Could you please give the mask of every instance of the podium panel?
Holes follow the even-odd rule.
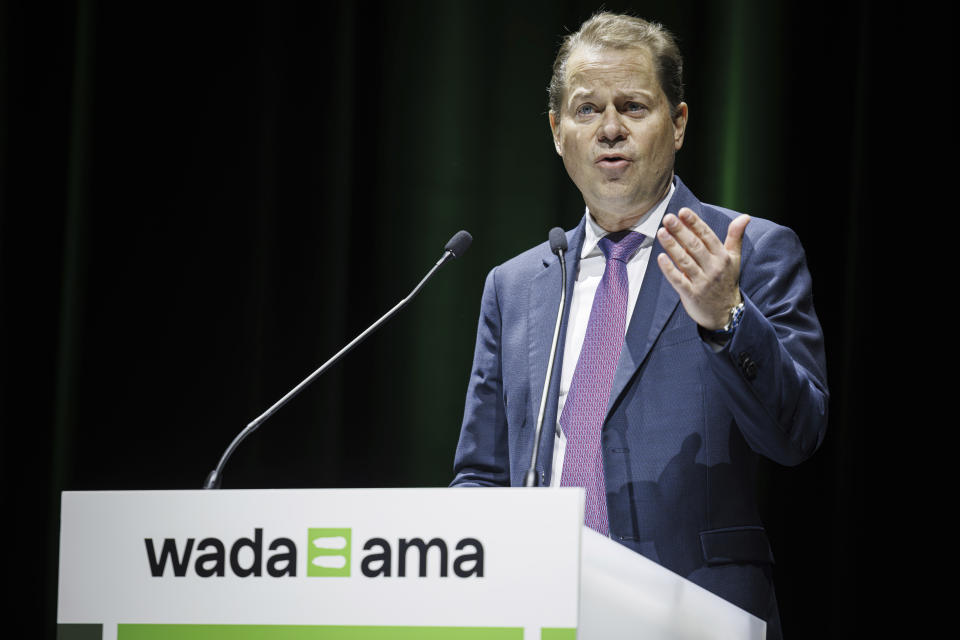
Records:
[[[591,529],[584,528],[582,534],[580,585],[580,613],[578,621],[578,640],[608,640],[612,638],[642,638],[646,640],[765,640],[767,623],[714,594],[621,545],[612,542]]]
[[[577,623],[580,543],[583,507],[583,490],[489,489],[444,489],[64,492],[62,503],[58,619],[59,637],[134,640],[161,638],[171,640],[257,638],[273,640],[328,639],[536,639],[573,640]]]

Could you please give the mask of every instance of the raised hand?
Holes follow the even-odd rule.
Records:
[[[739,277],[742,239],[750,216],[740,215],[730,223],[725,241],[721,242],[715,233],[690,208],[682,208],[677,215],[667,214],[656,236],[666,251],[658,256],[658,264],[665,277],[677,292],[688,315],[704,329],[715,330],[723,328],[728,322],[730,309],[742,301],[739,286]]]

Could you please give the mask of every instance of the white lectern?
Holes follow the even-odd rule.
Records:
[[[624,547],[583,528],[583,490],[571,489],[220,490],[200,491],[64,492],[62,499],[58,617],[58,637],[62,640],[307,640],[580,640],[630,638],[763,640],[766,623]]]

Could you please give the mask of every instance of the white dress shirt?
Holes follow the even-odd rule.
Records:
[[[586,213],[585,237],[571,299],[569,317],[561,373],[555,442],[554,447],[551,486],[560,486],[565,451],[566,439],[559,422],[584,340],[596,291],[605,269],[606,259],[598,245],[600,239],[609,233],[596,224],[588,209]],[[630,229],[644,235],[645,239],[627,263],[629,286],[625,330],[629,325],[642,281],[648,266],[656,233],[675,188],[672,182],[668,194]]]

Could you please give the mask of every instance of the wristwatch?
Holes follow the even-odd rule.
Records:
[[[711,340],[723,345],[731,339],[736,329],[739,325],[744,311],[744,304],[742,301],[730,309],[728,322],[723,328],[707,332],[707,337]]]

